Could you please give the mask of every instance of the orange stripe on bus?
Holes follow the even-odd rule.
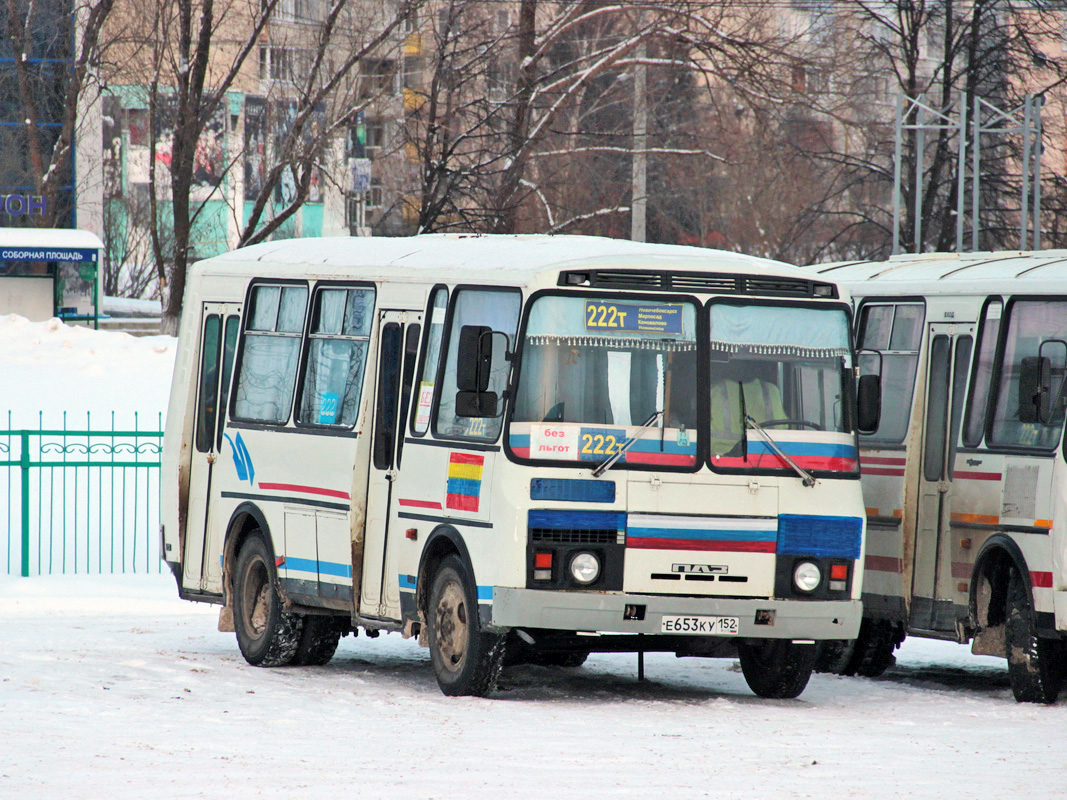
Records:
[[[1053,526],[1052,520],[1037,519],[1039,520],[1035,520],[1035,527],[1045,528],[1051,530]]]
[[[999,523],[999,517],[996,515],[988,515],[961,513],[951,513],[951,522],[969,523],[988,524],[995,525]]]

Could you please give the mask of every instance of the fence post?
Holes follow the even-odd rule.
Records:
[[[30,478],[29,431],[24,430],[19,432],[21,443],[20,463],[21,481],[21,516],[22,530],[21,577],[30,577],[30,521],[29,482]]]

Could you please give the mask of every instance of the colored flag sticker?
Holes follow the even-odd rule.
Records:
[[[480,494],[484,461],[484,456],[463,453],[451,452],[449,462],[446,502],[446,508],[464,511],[475,512],[479,510]]]

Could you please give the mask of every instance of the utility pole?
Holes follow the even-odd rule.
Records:
[[[637,63],[634,68],[634,96],[632,166],[631,235],[631,241],[646,242],[647,190],[647,130],[648,114],[647,91],[647,66],[645,62],[647,54],[647,45],[643,40],[638,46],[636,52]]]

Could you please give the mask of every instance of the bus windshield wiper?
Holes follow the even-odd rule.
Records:
[[[810,488],[816,484],[817,480],[809,473],[800,467],[787,455],[782,450],[766,430],[751,417],[746,415],[745,420],[746,425],[760,433],[777,455],[783,460],[801,477],[803,485]]]
[[[651,414],[645,422],[625,441],[618,446],[614,454],[595,468],[592,472],[593,477],[599,477],[620,459],[638,440],[643,433],[652,426],[663,413],[663,410],[657,410]]]

